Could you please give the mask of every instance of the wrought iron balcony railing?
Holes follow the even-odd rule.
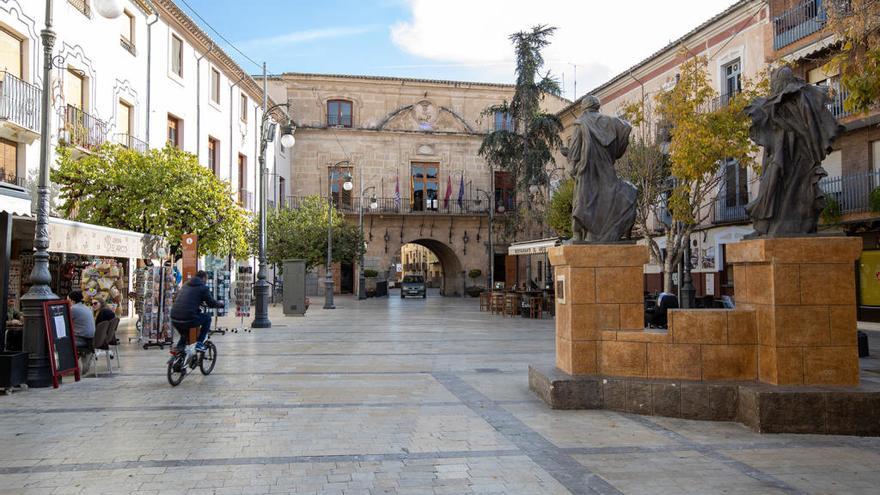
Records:
[[[20,187],[26,187],[27,183],[26,178],[18,175],[15,170],[8,170],[0,167],[0,182],[16,185]]]
[[[460,205],[457,198],[450,198],[448,202],[441,199],[413,202],[408,198],[397,199],[393,198],[364,198],[363,207],[364,214],[368,215],[372,214],[435,215],[489,215],[489,204],[485,200],[477,199],[462,199]],[[340,211],[347,213],[358,213],[358,201],[356,197],[349,202],[336,203],[334,206]],[[295,209],[300,208],[306,198],[297,196],[289,196],[284,203],[284,207]],[[510,201],[504,205],[500,203],[496,205],[496,215],[506,214],[514,209],[515,203]]]
[[[72,145],[85,150],[92,150],[98,147],[106,141],[107,129],[106,123],[95,117],[71,105],[67,105],[65,113],[63,133],[67,142]]]
[[[834,116],[839,119],[847,116],[851,113],[845,109],[844,103],[849,95],[849,91],[841,84],[839,79],[837,78],[831,80],[828,86],[830,90],[831,101],[828,105],[829,109]]]
[[[88,0],[68,0],[68,3],[81,13],[89,17],[90,17],[90,6]]]
[[[774,50],[778,50],[810,35],[822,29],[826,21],[826,13],[823,0],[803,0],[773,19],[774,45]]]
[[[823,178],[818,184],[826,196],[826,200],[835,201],[839,207],[840,214],[859,213],[871,211],[870,194],[875,188],[880,187],[880,170]]]
[[[736,204],[736,201],[729,201],[727,197],[722,196],[716,199],[713,210],[713,223],[719,224],[726,223],[733,223],[747,221],[749,217],[745,209],[745,204]]]
[[[248,210],[253,211],[254,209],[254,202],[253,193],[243,188],[238,191],[238,202],[240,206]]]
[[[0,83],[0,120],[5,120],[36,133],[40,133],[41,111],[41,99],[42,91],[38,87],[23,81],[10,73],[3,71]]]
[[[129,134],[121,133],[114,134],[114,140],[117,144],[141,153],[145,153],[148,149],[148,143]]]

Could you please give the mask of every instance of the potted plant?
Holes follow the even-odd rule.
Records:
[[[466,288],[465,292],[472,297],[478,297],[485,289],[482,287],[476,285],[476,281],[482,274],[481,269],[472,269],[468,271],[468,276],[471,280],[471,285]]]
[[[375,295],[377,282],[378,271],[374,269],[364,269],[365,285],[365,290],[367,295]]]

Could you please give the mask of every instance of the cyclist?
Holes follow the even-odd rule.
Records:
[[[204,351],[204,341],[210,331],[211,315],[201,311],[201,306],[204,305],[210,308],[218,308],[223,306],[223,302],[217,302],[212,296],[206,284],[207,278],[207,272],[200,270],[187,283],[183,285],[172,306],[170,315],[173,326],[181,335],[176,347],[177,352],[183,352],[187,344],[189,329],[193,327],[200,326],[200,331],[195,350]]]

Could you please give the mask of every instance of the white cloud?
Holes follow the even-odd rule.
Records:
[[[355,36],[377,30],[378,26],[361,26],[357,27],[332,27],[312,29],[293,32],[269,37],[246,40],[239,43],[241,46],[255,49],[269,47],[277,48],[283,46],[287,46],[306,43],[320,40]]]
[[[512,82],[513,52],[508,35],[541,24],[556,26],[557,30],[544,54],[547,65],[559,78],[563,73],[566,81],[566,97],[572,97],[573,64],[577,65],[577,92],[582,94],[678,38],[731,5],[733,0],[547,0],[540,2],[517,0],[405,0],[412,16],[409,20],[392,25],[390,34],[393,43],[407,53],[435,62],[438,67],[453,65],[466,67],[481,66],[486,69],[479,75],[486,80]]]

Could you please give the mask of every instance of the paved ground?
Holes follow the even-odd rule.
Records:
[[[64,384],[60,390],[31,390],[0,398],[0,493],[256,493],[387,494],[744,493],[879,493],[880,439],[799,435],[758,435],[739,425],[636,416],[602,411],[551,411],[528,392],[527,363],[553,361],[553,322],[491,316],[477,311],[477,301],[434,297],[404,301],[392,298],[359,302],[342,298],[335,312],[313,307],[306,318],[283,318],[273,312],[274,329],[214,337],[221,354],[217,369],[210,377],[191,376],[175,389],[165,382],[165,352],[124,346],[121,373]]]

